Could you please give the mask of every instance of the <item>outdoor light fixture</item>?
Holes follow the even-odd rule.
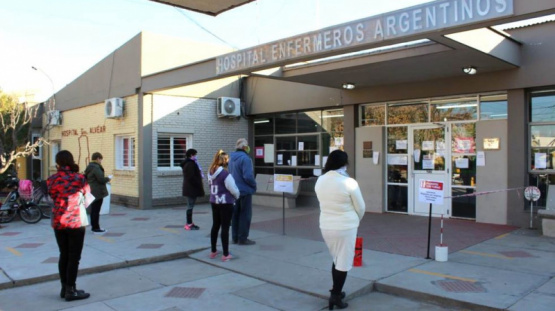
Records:
[[[342,85],[343,89],[351,90],[355,88],[355,85],[352,83],[345,83]]]
[[[469,75],[473,75],[477,73],[477,68],[473,66],[468,66],[470,67],[466,67],[462,68],[462,69],[464,73]]]

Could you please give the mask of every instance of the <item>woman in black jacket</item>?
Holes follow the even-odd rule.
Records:
[[[200,169],[196,161],[197,150],[193,149],[186,150],[186,158],[180,165],[183,171],[183,182],[182,195],[186,197],[187,203],[187,222],[184,227],[185,230],[197,230],[200,228],[194,224],[192,220],[192,216],[193,210],[197,197],[203,197],[205,194],[203,187],[202,176]]]

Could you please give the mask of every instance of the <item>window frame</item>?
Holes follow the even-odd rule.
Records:
[[[116,156],[115,162],[115,166],[116,170],[135,170],[136,168],[135,154],[136,142],[136,138],[132,135],[116,135],[115,158]],[[128,162],[131,165],[125,166],[124,163],[124,140],[130,139],[133,147],[129,149],[132,151],[128,154]]]
[[[174,155],[175,157],[174,150],[174,140],[177,138],[186,138],[186,146],[185,150],[193,148],[193,134],[189,133],[177,133],[159,132],[156,142],[156,169],[159,171],[169,171],[181,169],[181,167],[174,165],[175,160]],[[170,138],[170,166],[160,166],[159,157],[158,142],[160,138]]]

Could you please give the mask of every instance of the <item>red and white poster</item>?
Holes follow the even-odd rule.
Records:
[[[421,179],[419,189],[419,201],[429,203],[443,205],[443,191],[444,183],[440,181],[422,180]]]

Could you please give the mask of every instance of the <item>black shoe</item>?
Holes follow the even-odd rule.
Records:
[[[65,297],[66,286],[63,283],[62,285],[60,294],[60,298],[64,299]],[[81,290],[76,289],[77,292],[85,293],[83,292],[85,291]]]
[[[82,290],[78,290],[73,286],[68,286],[67,288],[66,286],[65,296],[65,300],[68,301],[86,299],[90,297],[90,294]]]
[[[241,245],[252,245],[256,244],[256,242],[248,239],[244,239],[246,240],[241,241],[240,240],[238,244]]]
[[[330,294],[329,303],[329,310],[333,310],[335,306],[339,309],[342,309],[347,308],[348,304],[342,301],[343,298],[342,297],[343,291],[342,293],[336,294],[332,293]]]
[[[238,241],[236,240],[232,240],[232,244],[238,244]]]
[[[100,229],[92,229],[93,234],[103,234],[107,232],[107,230],[102,228],[98,228]]]

